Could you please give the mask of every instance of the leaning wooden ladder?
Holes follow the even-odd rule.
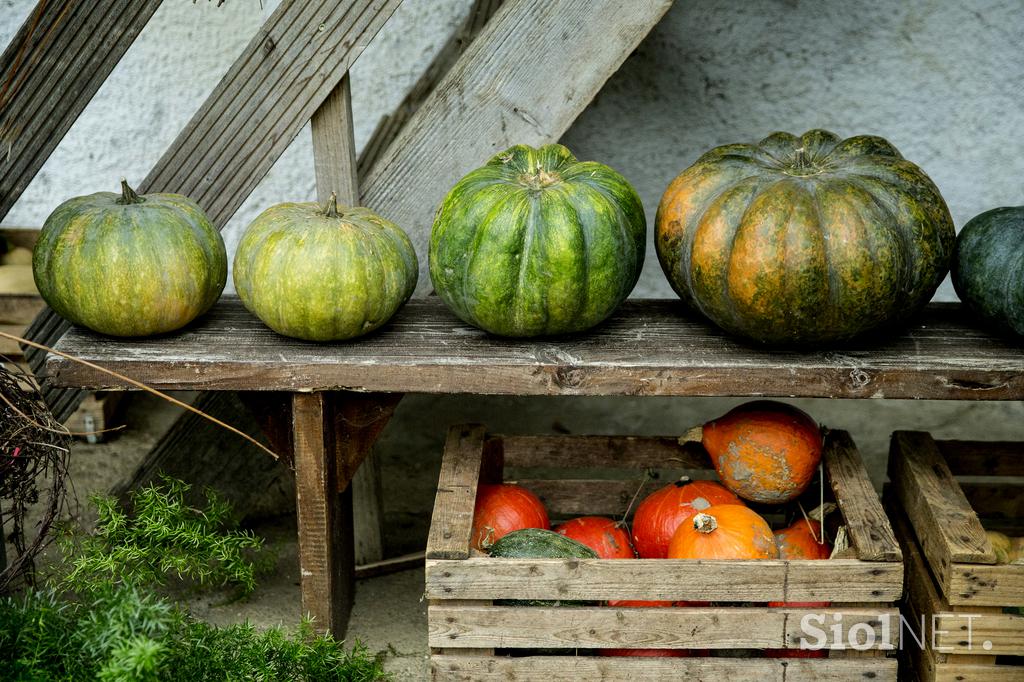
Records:
[[[495,152],[514,143],[538,144],[556,141],[670,6],[672,0],[636,0],[625,6],[612,0],[507,0],[466,50],[461,42],[443,51],[452,64],[434,88],[419,88],[388,123],[392,132],[396,121],[409,117],[389,144],[374,145],[375,163],[357,178],[347,69],[402,0],[284,0],[139,188],[143,191],[173,191],[187,194],[200,203],[217,226],[223,226],[306,122],[312,119],[317,191],[322,201],[333,189],[341,200],[368,205],[409,229],[422,255],[433,208],[456,179]],[[277,450],[295,462],[303,609],[314,615],[319,628],[343,634],[353,595],[352,489],[349,484],[402,394],[366,394],[318,390],[317,377],[295,377],[292,393],[261,391],[258,377],[240,375],[216,388],[243,392]],[[51,345],[67,333],[67,325],[50,312],[38,318],[31,331],[34,339]],[[59,413],[75,400],[74,391],[53,390],[49,401]],[[498,1],[476,3],[470,23],[495,11]],[[538,59],[536,55],[558,55],[559,83],[551,84],[552,58]],[[40,374],[47,359],[43,354],[31,358]],[[421,294],[427,281],[423,259]]]

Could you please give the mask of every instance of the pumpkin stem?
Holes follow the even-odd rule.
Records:
[[[323,214],[327,217],[332,218],[341,217],[341,213],[338,211],[337,198],[336,193],[332,192],[328,200],[322,209]]]
[[[706,513],[698,513],[693,518],[693,527],[699,532],[706,534],[714,532],[718,527],[716,518]]]
[[[685,431],[684,434],[677,439],[678,444],[683,445],[687,443],[701,443],[703,439],[703,425],[699,425],[690,428]]]
[[[123,176],[120,180],[121,188],[121,198],[115,202],[122,205],[130,205],[144,202],[144,199],[139,196],[128,184],[125,178]]]
[[[795,150],[795,164],[798,169],[805,170],[810,166],[805,147],[801,147]]]

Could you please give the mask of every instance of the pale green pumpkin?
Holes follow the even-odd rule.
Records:
[[[181,195],[155,193],[138,196],[122,179],[122,193],[103,192],[72,198],[58,206],[45,222],[33,252],[33,275],[39,292],[50,307],[70,321],[107,335],[132,337],[152,335],[177,330],[207,310],[217,301],[227,281],[227,256],[222,237],[195,202]]]
[[[283,335],[311,341],[330,341],[350,339],[370,332],[386,323],[412,294],[417,281],[418,261],[409,237],[399,227],[363,207],[339,207],[333,194],[331,200],[322,208],[315,203],[283,203],[268,208],[250,224],[240,242],[234,258],[233,279],[239,296],[247,308],[273,330]]]

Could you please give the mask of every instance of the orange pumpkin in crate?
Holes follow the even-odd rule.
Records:
[[[771,528],[761,516],[743,505],[724,504],[710,507],[679,527],[673,536],[668,549],[668,558],[688,559],[778,559],[778,550]]]
[[[719,504],[744,504],[737,496],[718,483],[709,481],[676,481],[648,495],[637,507],[633,521],[633,544],[640,558],[666,558],[670,540],[678,527],[697,513]]]
[[[557,533],[574,540],[591,548],[603,559],[630,559],[635,558],[634,550],[630,541],[629,532],[623,523],[606,517],[594,516],[577,517],[552,529]]]
[[[550,529],[550,521],[546,510],[541,500],[528,490],[515,484],[480,484],[478,488],[474,511],[471,545],[474,549],[485,550],[510,532],[528,528]]]
[[[820,522],[802,517],[788,527],[774,532],[781,559],[801,559],[812,560],[827,559],[831,557],[832,547],[823,536],[823,532]]]
[[[690,430],[681,440],[700,442],[708,452],[723,485],[743,499],[760,503],[781,504],[795,499],[808,487],[820,463],[823,441],[821,429],[809,415],[790,405],[772,401],[754,401],[737,407],[721,417]]]

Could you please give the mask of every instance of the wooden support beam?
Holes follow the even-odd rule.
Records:
[[[557,141],[610,77],[670,7],[672,0],[634,0],[626,4],[616,0],[508,0],[412,117],[369,174],[361,178],[363,202],[408,231],[418,253],[425,254],[434,212],[449,188],[464,174],[482,164],[491,156],[516,143],[536,145]],[[421,258],[418,293],[423,296],[430,288],[427,258]],[[523,50],[523,38],[528,35],[528,50]],[[557,71],[557,86],[551,81]]]
[[[161,0],[40,0],[0,58],[0,216],[1,220],[18,199],[159,6]]]
[[[333,426],[333,395],[325,392],[297,393],[292,396],[292,427],[295,464],[301,588],[303,612],[314,617],[314,627],[321,632],[329,632],[339,639],[344,636],[354,597],[354,553],[350,493],[337,494],[337,460],[334,455],[335,437]]]

